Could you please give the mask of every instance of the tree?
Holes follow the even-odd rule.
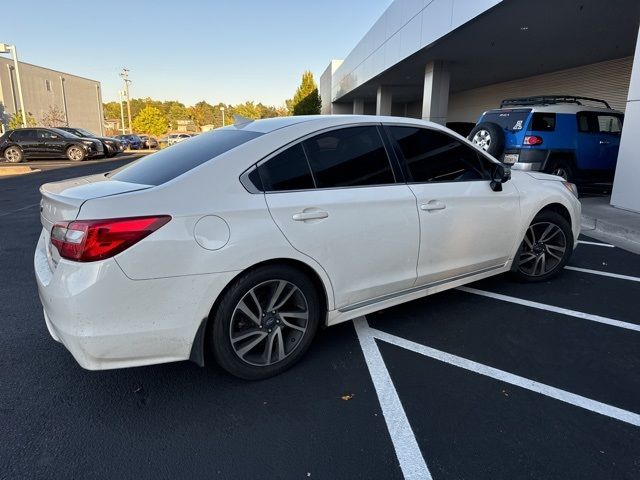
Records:
[[[193,106],[189,108],[189,113],[191,118],[198,127],[202,127],[203,125],[207,125],[214,124],[215,114],[215,107],[209,104],[204,100],[197,103]]]
[[[246,118],[253,119],[261,119],[261,109],[259,105],[255,105],[254,101],[248,101],[244,103],[234,106],[233,111],[233,115],[239,115]]]
[[[121,115],[120,108],[120,103],[113,101],[115,102],[110,102],[103,104],[103,109],[104,115],[106,119],[119,119]]]
[[[302,76],[301,83],[296,92],[290,104],[289,103],[293,115],[308,115],[319,114],[321,110],[321,99],[319,94],[317,85],[311,71],[305,71]]]
[[[23,125],[22,112],[20,109],[19,111],[10,116],[8,127],[10,129],[22,128]],[[27,114],[27,126],[32,127],[36,126],[36,121],[33,115],[29,111]]]
[[[49,106],[48,111],[44,115],[41,122],[43,126],[48,127],[57,127],[66,126],[67,122],[64,112],[62,109],[56,106]]]
[[[137,115],[133,121],[133,127],[136,132],[145,133],[156,136],[164,134],[167,130],[167,121],[162,111],[154,106],[146,106]]]

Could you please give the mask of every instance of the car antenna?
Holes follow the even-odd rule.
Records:
[[[250,123],[254,121],[254,120],[243,116],[238,114],[234,114],[233,116],[234,120],[234,125],[239,126],[243,126]]]

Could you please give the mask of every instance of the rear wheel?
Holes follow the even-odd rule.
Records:
[[[5,150],[4,155],[4,159],[9,163],[19,163],[23,161],[24,155],[21,149],[17,146],[10,146]]]
[[[240,277],[225,293],[214,315],[210,338],[214,357],[219,365],[234,376],[248,380],[260,380],[279,374],[297,362],[309,347],[317,330],[321,316],[319,296],[311,280],[296,268],[275,265],[258,268]]]
[[[84,149],[77,145],[72,145],[66,149],[66,154],[67,158],[71,161],[78,162],[82,161],[86,158],[86,153]]]
[[[516,257],[513,272],[518,279],[529,282],[535,282],[547,280],[558,275],[562,270],[571,256],[573,249],[573,234],[569,222],[557,212],[551,211],[542,212],[536,216],[527,230],[523,241]]]
[[[556,160],[551,160],[544,172],[561,177],[565,180],[573,183],[574,179],[574,170],[571,162],[565,159],[560,159]]]

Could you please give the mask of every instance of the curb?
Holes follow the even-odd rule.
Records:
[[[640,253],[640,222],[636,228],[608,221],[604,219],[600,219],[583,213],[581,217],[581,229],[583,234],[597,237],[601,240],[609,242],[613,244],[632,251],[636,253]]]
[[[6,176],[19,175],[26,174],[34,172],[39,171],[38,169],[33,169],[27,166],[2,166],[0,169],[0,176]]]

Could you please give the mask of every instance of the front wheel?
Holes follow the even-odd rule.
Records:
[[[292,267],[275,265],[262,267],[242,275],[225,293],[213,317],[210,340],[214,356],[219,365],[233,375],[246,380],[260,380],[279,374],[294,365],[308,349],[320,323],[321,313],[319,295],[312,281],[302,272]]]
[[[560,273],[568,261],[572,253],[574,240],[570,224],[566,219],[556,212],[552,211],[546,211],[538,214],[529,226],[514,262],[512,271],[519,280],[530,282],[537,282],[547,280],[556,276]]]
[[[84,160],[86,156],[86,153],[84,149],[77,145],[73,145],[68,147],[66,151],[66,155],[69,160],[75,162],[80,162]]]

